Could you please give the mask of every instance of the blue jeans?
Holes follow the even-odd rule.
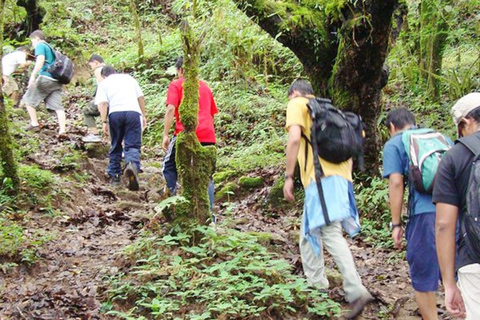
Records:
[[[176,136],[173,136],[170,142],[169,147],[165,156],[162,170],[167,184],[167,186],[170,190],[173,195],[176,191],[177,177],[178,179],[175,158],[175,154]],[[211,176],[208,187],[208,191],[210,206],[210,210],[212,210],[214,201],[214,189],[215,191],[213,179]],[[210,144],[202,144],[203,145],[212,145]]]
[[[107,170],[108,175],[112,177],[118,175],[122,175],[122,169],[121,165],[122,155],[124,151],[125,161],[126,165],[131,162],[137,170],[140,170],[140,152],[142,136],[141,123],[141,116],[138,112],[130,111],[122,111],[120,112],[114,112],[109,115],[109,123],[111,142],[111,146],[109,154],[110,161]],[[124,149],[122,146],[122,141],[124,144]]]

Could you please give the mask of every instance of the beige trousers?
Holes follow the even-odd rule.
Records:
[[[343,287],[348,301],[352,302],[364,295],[369,293],[367,289],[362,285],[361,279],[356,269],[352,254],[346,240],[343,236],[341,224],[337,221],[328,226],[325,226],[319,229],[316,235],[318,241],[320,245],[320,255],[316,256],[314,251],[307,239],[303,237],[302,225],[300,239],[300,251],[302,260],[302,264],[304,272],[310,285],[320,288],[328,288],[329,284],[328,280],[325,274],[325,265],[323,253],[323,245],[332,256],[343,278]]]
[[[458,270],[458,286],[460,290],[465,304],[466,310],[467,315],[466,320],[480,320],[480,264],[476,264],[471,264],[463,267]]]

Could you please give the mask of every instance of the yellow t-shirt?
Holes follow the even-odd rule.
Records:
[[[301,128],[304,135],[310,138],[312,121],[307,106],[308,98],[302,97],[297,97],[290,100],[287,107],[286,128],[288,132],[291,125],[299,125]],[[305,188],[313,181],[315,181],[315,173],[313,159],[313,151],[311,146],[303,137],[300,142],[299,151],[297,157],[300,168],[302,182]],[[339,175],[352,182],[352,166],[351,159],[338,164],[330,162],[320,158],[320,162],[325,176]],[[305,164],[305,148],[308,148],[308,153],[306,167]]]

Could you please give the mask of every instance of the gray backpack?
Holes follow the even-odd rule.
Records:
[[[475,135],[471,135],[460,139],[457,142],[461,143],[469,149],[474,155],[471,167],[469,180],[466,197],[467,209],[464,215],[462,225],[463,223],[463,235],[467,244],[475,258],[480,262],[480,138]]]

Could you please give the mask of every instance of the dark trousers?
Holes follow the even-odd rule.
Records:
[[[177,179],[177,172],[175,158],[175,154],[176,135],[171,140],[166,154],[164,159],[162,171],[166,181],[167,185],[173,195],[176,191]],[[211,176],[208,187],[208,192],[210,205],[210,209],[214,208],[213,207],[214,197],[214,184],[213,179]],[[211,143],[202,143],[202,145],[214,145]]]
[[[120,112],[114,112],[109,115],[109,123],[111,142],[111,146],[109,154],[110,161],[107,170],[107,172],[111,177],[122,174],[121,159],[122,161],[122,152],[124,152],[125,162],[127,165],[130,161],[138,171],[140,168],[140,152],[142,135],[141,124],[141,117],[138,112],[130,111],[122,111]],[[122,141],[124,144],[124,149],[122,146]]]

